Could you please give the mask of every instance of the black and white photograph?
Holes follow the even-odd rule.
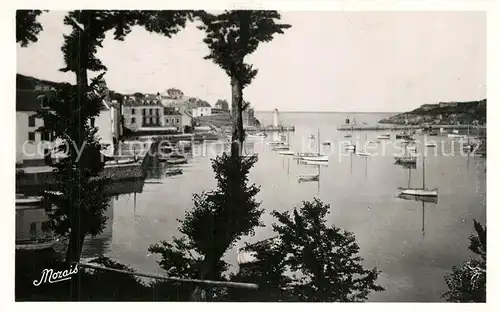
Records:
[[[71,10],[15,8],[16,71],[4,74],[15,83],[15,186],[15,242],[5,251],[14,258],[14,302],[106,301],[117,302],[393,302],[486,303],[487,151],[487,11],[474,10],[295,10],[269,7],[210,9],[200,7],[189,9],[83,9],[74,4]]]

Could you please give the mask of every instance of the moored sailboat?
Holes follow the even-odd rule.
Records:
[[[438,195],[438,190],[437,188],[431,189],[427,189],[425,183],[425,158],[422,154],[422,187],[420,188],[414,188],[410,187],[410,185],[406,188],[398,188],[401,190],[401,194],[405,195],[421,197],[437,197]]]

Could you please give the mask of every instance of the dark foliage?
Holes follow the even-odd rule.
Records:
[[[150,252],[161,255],[160,266],[174,276],[218,280],[223,279],[222,274],[227,270],[227,264],[221,259],[225,252],[242,236],[253,234],[254,227],[261,225],[259,220],[263,210],[259,209],[260,203],[255,201],[255,196],[260,189],[254,185],[248,186],[248,172],[257,160],[256,156],[246,157],[231,156],[224,154],[214,159],[212,164],[217,182],[217,190],[194,195],[194,208],[186,212],[185,219],[181,221],[180,232],[185,235],[182,239],[174,238],[172,243],[164,241],[150,247]],[[216,295],[212,293],[211,298]]]
[[[258,261],[251,270],[240,272],[234,279],[252,280],[262,285],[266,285],[269,290],[270,300],[290,301],[337,302],[353,302],[366,300],[370,292],[385,290],[381,286],[374,284],[380,272],[375,268],[369,270],[362,267],[362,258],[358,255],[359,247],[355,240],[354,234],[326,224],[326,216],[330,208],[317,199],[312,202],[304,202],[302,208],[294,210],[292,215],[288,212],[272,212],[279,222],[273,225],[274,230],[278,233],[277,237],[269,244],[250,249],[255,251]],[[237,297],[231,299],[246,299]]]
[[[486,302],[486,227],[483,226],[474,219],[474,226],[476,233],[471,235],[469,239],[470,241],[469,249],[473,252],[478,255],[480,259],[472,259],[458,266],[453,266],[451,274],[445,277],[445,280],[449,290],[443,294],[443,298],[447,301],[452,302]]]
[[[42,14],[42,10],[16,10],[16,42],[21,44],[22,47],[26,47],[30,42],[37,42],[38,40],[37,36],[43,29],[42,25],[37,21],[37,17]]]
[[[232,140],[232,153],[241,154],[241,149],[245,138],[242,115],[243,109],[243,89],[250,84],[257,74],[257,70],[251,65],[245,63],[245,57],[255,52],[261,42],[270,42],[276,34],[283,34],[284,30],[290,28],[290,25],[276,23],[281,17],[277,11],[249,10],[236,10],[234,11],[225,11],[221,14],[217,15],[201,12],[195,14],[204,24],[198,28],[206,32],[205,42],[209,48],[210,52],[205,58],[211,60],[222,68],[231,79],[233,127]]]

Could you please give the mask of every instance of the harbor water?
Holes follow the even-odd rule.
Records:
[[[224,258],[237,270],[236,250],[246,242],[251,243],[274,236],[271,225],[275,220],[270,214],[273,210],[286,211],[301,205],[302,201],[318,198],[331,207],[327,217],[328,223],[355,233],[365,268],[376,267],[382,271],[377,282],[387,290],[369,295],[370,301],[425,302],[442,301],[441,295],[447,288],[443,277],[451,272],[451,268],[473,256],[468,249],[468,237],[474,231],[473,219],[486,224],[486,163],[484,158],[462,154],[458,140],[444,136],[428,137],[437,142],[437,147],[429,148],[417,144],[417,152],[426,153],[425,158],[418,157],[416,169],[412,169],[409,182],[410,169],[394,164],[394,156],[403,150],[392,132],[390,140],[371,145],[369,152],[377,155],[367,158],[345,152],[341,145],[351,140],[344,137],[346,132],[336,130],[346,117],[345,113],[283,113],[279,114],[281,123],[295,126],[295,131],[284,135],[289,138],[293,151],[316,151],[318,147],[318,132],[320,141],[330,140],[332,145],[320,145],[324,153],[331,155],[327,165],[304,164],[289,156],[279,155],[266,142],[279,139],[281,134],[271,134],[266,138],[258,138],[245,144],[246,153],[258,153],[259,160],[251,171],[250,181],[260,186],[259,200],[265,210],[262,220],[266,227],[257,228],[253,237],[244,237]],[[225,149],[224,141],[195,145],[187,164],[180,165],[184,173],[174,176],[165,176],[163,163],[148,168],[148,177],[140,190],[112,197],[106,227],[102,234],[85,242],[83,257],[106,256],[144,272],[161,272],[155,255],[147,253],[150,245],[179,235],[179,221],[192,206],[193,194],[212,189],[216,186],[210,160]],[[426,203],[398,198],[398,187],[422,187],[422,161],[425,161],[425,187],[439,189],[438,203]],[[352,133],[352,141],[359,148],[367,142],[386,132],[364,131]],[[358,123],[373,124],[390,114],[352,114]],[[273,123],[273,112],[257,112],[256,116],[264,126]],[[298,183],[298,174],[320,173],[319,181]],[[18,216],[16,227],[27,228],[24,222],[33,222],[33,218]],[[309,139],[312,133],[316,139]]]

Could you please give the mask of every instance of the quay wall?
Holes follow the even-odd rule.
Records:
[[[98,178],[110,180],[112,182],[132,180],[143,180],[145,176],[141,161],[137,163],[131,164],[109,165],[105,166]],[[20,173],[16,173],[16,189],[27,187],[53,185],[56,181],[56,173],[53,171],[42,171],[40,172]]]
[[[387,130],[409,130],[422,128],[435,129],[441,129],[439,128],[448,129],[466,129],[469,127],[466,125],[425,125],[427,126],[419,125],[392,125],[386,124],[388,125],[366,126],[350,126],[346,125],[338,126],[336,130],[343,131],[352,131],[350,130],[359,131],[365,130],[368,131],[374,131],[378,130],[382,131]],[[486,129],[486,126],[479,126],[480,129]]]

